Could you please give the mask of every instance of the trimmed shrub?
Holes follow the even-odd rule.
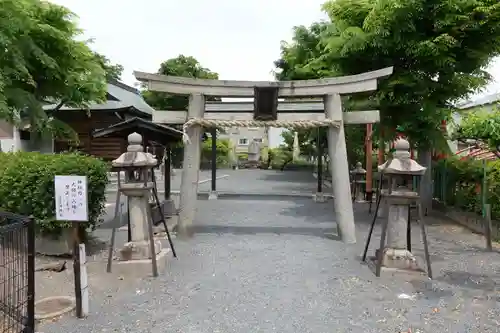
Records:
[[[486,174],[486,203],[491,204],[491,212],[494,219],[500,218],[500,160],[492,161],[488,161],[483,165],[482,161],[467,159],[461,160],[457,158],[449,158],[435,163],[433,170],[434,188],[434,198],[436,198],[448,206],[453,206],[462,210],[479,214],[482,214],[482,189],[484,174]]]
[[[244,152],[240,152],[236,154],[238,156],[236,156],[239,162],[240,161],[244,161],[248,160],[248,153]]]
[[[293,161],[281,166],[282,170],[297,171],[308,171],[313,172],[315,169],[315,164],[311,162],[302,160],[298,160],[294,162]]]
[[[216,139],[216,162],[218,167],[223,167],[229,165],[229,155],[230,145],[229,140],[225,139]],[[211,167],[212,141],[213,139],[209,138],[202,142],[201,163],[203,165],[207,165],[210,169]]]
[[[55,220],[54,175],[78,175],[87,176],[88,186],[88,202],[89,222],[81,224],[86,228],[94,228],[104,210],[105,200],[105,189],[108,182],[108,173],[109,167],[107,163],[99,159],[77,153],[49,154],[43,154],[35,152],[17,152],[13,153],[0,153],[0,209],[11,212],[29,216],[33,215],[37,223],[37,232],[42,234],[57,235],[72,225],[68,222]]]

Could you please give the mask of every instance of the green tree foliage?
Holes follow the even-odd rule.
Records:
[[[423,148],[438,144],[443,150],[446,146],[440,125],[441,121],[449,117],[453,102],[475,92],[489,82],[490,77],[484,69],[494,57],[500,53],[500,3],[496,0],[452,0],[448,1],[430,0],[338,0],[325,2],[323,8],[331,20],[315,24],[310,27],[296,27],[292,43],[282,43],[282,58],[276,62],[278,79],[303,79],[356,74],[394,65],[394,74],[380,83],[378,92],[367,95],[351,96],[347,102],[347,109],[350,103],[374,104],[381,112],[381,122],[387,139],[392,139],[397,126],[401,127],[412,142]]]
[[[500,154],[500,109],[496,108],[490,111],[482,110],[474,112],[467,112],[460,121],[460,125],[456,128],[453,134],[453,138],[459,140],[464,140],[471,139],[488,144],[489,148],[498,155]]]
[[[498,223],[500,216],[500,160],[491,161],[487,161],[485,166],[482,161],[471,159],[460,159],[456,156],[438,161],[435,166],[434,179],[434,197],[449,207],[458,208],[464,211],[482,215],[484,208],[484,203],[490,203],[494,230],[498,230],[497,236],[500,235],[500,224]],[[484,199],[479,193],[481,184],[486,184],[487,188],[485,192],[486,197]],[[484,171],[486,165],[486,174]],[[486,182],[483,181],[486,176]]]
[[[313,137],[311,135],[311,130],[297,130],[298,134],[299,148],[302,155],[311,157],[315,155],[316,147],[316,142],[312,141]],[[295,131],[286,130],[281,133],[281,138],[282,136],[284,142],[283,144],[283,148],[289,151],[293,151],[293,144],[295,135]]]
[[[218,79],[218,74],[202,66],[194,57],[190,56],[179,55],[178,57],[169,59],[161,63],[160,67],[157,73],[163,75],[175,76],[191,78],[208,79]],[[168,94],[164,92],[150,91],[145,88],[142,92],[143,97],[148,104],[157,110],[187,110],[189,103],[189,96]],[[204,141],[208,138],[207,132],[206,131],[203,136]],[[221,100],[217,98],[211,98],[210,100]],[[218,129],[218,133],[222,133],[222,130]],[[181,155],[175,158],[182,159]],[[182,145],[182,142],[177,145]]]
[[[81,32],[75,22],[75,15],[65,8],[41,0],[2,0],[0,8],[0,118],[16,124],[20,122],[29,122],[32,131],[53,133],[57,136],[62,133],[67,135],[68,127],[42,110],[42,103],[46,102],[50,103],[59,102],[59,105],[83,106],[92,101],[101,101],[105,99],[105,70],[97,59],[95,53],[91,51],[86,41],[77,40]]]
[[[276,75],[277,80],[302,80],[336,76],[343,74],[326,65],[321,65],[319,60],[322,56],[324,47],[322,37],[328,30],[329,26],[328,22],[313,23],[309,28],[299,26],[294,28],[294,36],[291,43],[282,42],[281,51],[281,58],[274,63],[277,68]],[[360,126],[346,126],[345,129],[349,163],[352,164],[361,159],[364,153],[365,131],[364,127]],[[315,155],[319,135],[319,142],[327,147],[327,132],[324,130],[316,130],[304,130],[299,133],[299,137],[301,144],[301,151],[305,151]],[[367,95],[361,95],[357,96],[342,96],[344,107],[349,110],[366,110],[376,108],[376,103]],[[313,63],[319,65],[318,67],[310,65]],[[290,141],[293,143],[293,136]]]
[[[120,81],[124,68],[122,65],[118,64],[112,64],[110,60],[106,57],[103,55],[96,53],[95,52],[95,56],[100,66],[104,69],[107,81],[115,80],[116,81]]]
[[[346,142],[349,165],[355,165],[356,162],[364,161],[365,151],[365,127],[362,125],[353,125],[346,127]],[[327,131],[323,128],[318,129],[308,130],[299,130],[298,135],[300,151],[302,155],[310,157],[317,156],[318,152],[318,135],[319,137],[319,143],[323,148],[323,154],[327,155]],[[284,142],[283,144],[283,148],[288,151],[293,151],[294,132],[288,130],[281,133]]]
[[[216,157],[217,165],[228,165],[228,160],[230,148],[230,144],[229,140],[225,139],[216,139]],[[212,157],[211,158],[212,150],[212,138],[209,138],[203,142],[202,147],[202,153],[201,158],[203,162],[211,161]]]
[[[178,57],[167,60],[161,64],[157,74],[190,78],[211,79],[218,79],[218,74],[213,72],[208,69],[203,67],[194,57],[189,56],[179,55]],[[187,110],[189,102],[189,96],[174,95],[162,92],[143,90],[143,96],[145,100],[149,105],[158,110]]]

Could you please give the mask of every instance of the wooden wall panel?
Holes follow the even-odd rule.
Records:
[[[123,138],[116,138],[112,137],[91,139],[90,137],[93,130],[105,128],[122,121],[114,112],[101,111],[93,112],[89,118],[84,110],[75,112],[63,112],[57,117],[61,120],[65,122],[73,128],[77,132],[80,142],[79,147],[73,147],[85,153],[108,160],[116,159],[123,151]],[[70,148],[67,142],[63,141],[56,141],[54,147],[56,152],[66,151]]]

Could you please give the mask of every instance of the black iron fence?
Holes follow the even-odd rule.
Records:
[[[35,252],[34,245],[35,241],[34,222],[32,218],[0,211],[0,333],[33,333],[35,330],[34,308],[35,278]]]

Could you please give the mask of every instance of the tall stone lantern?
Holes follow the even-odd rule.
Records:
[[[359,203],[362,203],[366,202],[364,198],[364,192],[363,185],[367,183],[365,179],[367,171],[362,167],[362,163],[361,162],[357,162],[355,167],[351,172],[353,183],[353,201],[355,201]]]
[[[128,136],[128,150],[111,163],[114,168],[124,170],[128,176],[124,182],[119,182],[119,186],[118,190],[123,194],[128,197],[131,234],[132,238],[130,242],[125,243],[123,247],[120,251],[120,261],[114,266],[130,268],[126,272],[144,272],[146,267],[137,267],[140,266],[153,266],[153,275],[157,275],[158,266],[157,265],[157,259],[164,259],[164,254],[161,247],[161,241],[153,239],[153,232],[151,211],[149,203],[149,199],[154,185],[150,178],[150,173],[157,164],[157,161],[152,154],[145,152],[142,143],[142,136],[137,133],[133,133]]]
[[[422,212],[421,199],[418,192],[413,189],[413,178],[423,176],[427,170],[410,157],[410,145],[407,140],[400,138],[395,143],[393,157],[378,167],[379,172],[383,173],[386,177],[389,185],[387,191],[381,193],[381,199],[387,208],[387,218],[382,224],[382,233],[380,247],[373,259],[376,264],[376,275],[380,276],[382,269],[394,272],[403,270],[421,274],[425,271],[419,267],[416,257],[411,253],[409,241],[409,213],[410,205],[416,204],[418,210],[427,265],[427,272],[430,278],[432,275],[425,229]],[[371,235],[370,234],[365,252],[365,257]]]
[[[255,140],[252,140],[249,145],[248,148],[248,162],[253,164],[253,166],[259,163],[261,155],[261,150],[260,143]]]

